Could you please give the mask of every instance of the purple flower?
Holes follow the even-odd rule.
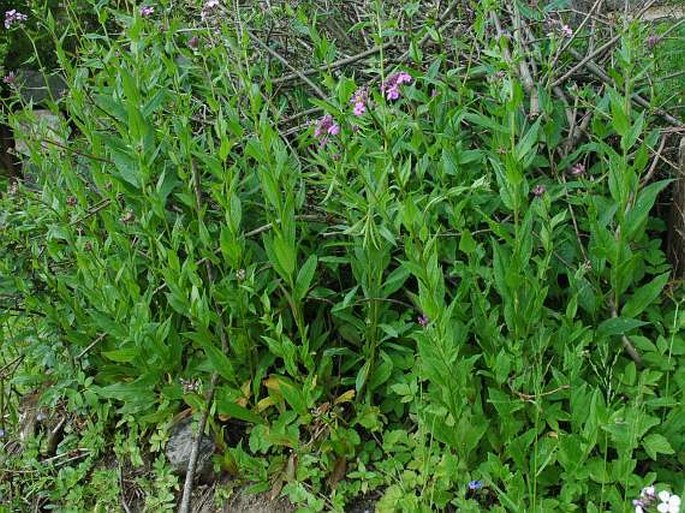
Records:
[[[469,490],[476,490],[481,489],[484,485],[483,481],[481,480],[473,480],[468,483],[468,486]]]
[[[150,6],[142,6],[140,9],[140,15],[143,17],[147,17],[153,14],[154,12],[154,7]]]
[[[5,20],[4,24],[6,29],[10,29],[13,24],[20,24],[28,19],[27,15],[21,13],[14,9],[5,12]]]
[[[646,42],[647,46],[650,50],[654,48],[661,40],[661,38],[657,35],[652,34],[648,37]]]
[[[533,186],[532,192],[534,196],[539,197],[540,197],[545,194],[546,190],[545,186],[541,184],[539,184],[534,187]]]
[[[429,323],[430,322],[428,317],[424,314],[421,314],[417,319],[418,324],[422,327],[425,328]]]
[[[653,486],[648,486],[650,487],[643,488],[638,499],[634,499],[632,503],[635,513],[643,513],[655,503],[657,499],[656,491]]]
[[[188,40],[187,44],[189,48],[193,49],[197,49],[199,46],[199,39],[197,36],[193,36]]]
[[[567,25],[566,24],[562,24],[561,29],[561,31],[564,36],[569,38],[573,36],[573,29]]]
[[[387,100],[392,101],[397,100],[400,96],[399,86],[406,83],[407,84],[412,82],[412,77],[406,72],[398,72],[389,76],[385,82],[381,86],[381,91],[385,96]]]
[[[366,111],[368,99],[368,87],[363,87],[356,90],[350,102],[350,103],[354,104],[353,114],[358,117],[363,115]]]
[[[632,502],[634,509],[635,513],[644,513],[644,508],[648,506],[643,502],[644,501],[638,499],[634,499]]]
[[[389,100],[394,101],[398,99],[400,95],[398,86],[393,86],[395,87],[391,87],[386,90],[386,98]]]
[[[201,14],[202,21],[206,22],[212,20],[214,11],[218,8],[220,4],[219,0],[207,0],[204,4]]]
[[[582,163],[578,163],[572,167],[569,172],[571,176],[576,177],[578,177],[584,175],[586,169],[584,164]]]
[[[13,71],[9,71],[3,78],[3,83],[7,84],[8,85],[15,85],[16,83],[16,79],[17,79],[16,75]]]
[[[395,75],[395,84],[411,83],[412,81],[412,77],[406,72],[400,72]]]
[[[649,486],[642,489],[640,494],[642,498],[656,498],[656,490],[654,486]]]
[[[320,140],[320,145],[323,146],[328,142],[328,136],[335,136],[339,134],[340,130],[340,126],[338,125],[330,114],[327,114],[317,120],[314,135],[316,138]]]

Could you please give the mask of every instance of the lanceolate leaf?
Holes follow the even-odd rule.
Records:
[[[623,317],[635,317],[641,313],[658,298],[661,292],[668,281],[670,273],[664,273],[640,288],[631,296],[625,304],[621,312]]]
[[[600,324],[597,330],[597,335],[605,337],[616,335],[622,335],[638,327],[646,325],[647,323],[639,320],[621,317],[616,317],[605,321]]]
[[[295,285],[295,297],[299,302],[305,297],[310,287],[317,265],[317,258],[316,254],[312,254],[305,262],[298,273]]]

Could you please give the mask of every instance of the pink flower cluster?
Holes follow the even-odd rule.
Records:
[[[314,135],[316,138],[320,140],[320,145],[323,146],[328,142],[328,137],[337,135],[340,131],[340,127],[339,125],[330,114],[327,114],[317,120]]]
[[[3,83],[12,86],[16,84],[17,77],[14,71],[9,71],[3,78]]]
[[[201,18],[203,22],[212,21],[214,17],[214,13],[220,5],[219,0],[207,0],[204,4],[201,14]]]
[[[381,89],[387,100],[392,101],[397,100],[400,96],[399,86],[405,83],[412,83],[412,77],[406,72],[398,72],[393,74],[382,84]]]
[[[546,189],[544,185],[540,184],[534,186],[532,190],[532,194],[536,197],[540,197],[544,195],[546,191]]]
[[[367,87],[360,87],[354,94],[350,102],[354,105],[353,114],[358,117],[363,115],[366,112],[368,99],[369,99],[369,93]]]
[[[571,176],[576,177],[578,177],[584,175],[586,169],[584,164],[582,163],[577,163],[571,168],[569,172]]]
[[[143,17],[147,17],[151,16],[154,12],[154,7],[152,6],[142,6],[140,9],[140,15]]]
[[[317,120],[309,123],[315,124],[314,135],[319,141],[320,148],[325,146],[331,136],[337,136],[340,132],[340,126],[330,114],[326,114]],[[409,73],[402,71],[390,75],[380,87],[382,93],[388,101],[392,101],[397,100],[400,96],[400,85],[412,83],[413,79]],[[357,89],[351,97],[350,102],[353,106],[352,112],[354,116],[359,117],[365,114],[370,107],[370,94],[368,86],[362,86]],[[213,7],[217,5],[219,0],[210,0],[204,5],[206,6],[212,3]],[[359,130],[359,126],[353,123],[350,129],[354,132]]]
[[[4,25],[6,29],[10,29],[14,24],[20,24],[24,22],[28,19],[27,15],[21,13],[14,9],[5,12],[5,18]]]

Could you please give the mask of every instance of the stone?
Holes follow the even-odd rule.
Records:
[[[188,464],[192,448],[195,441],[195,430],[197,429],[193,422],[192,418],[188,418],[181,421],[172,428],[165,452],[166,457],[174,472],[183,477],[188,472]],[[215,451],[216,446],[212,438],[203,434],[199,447],[195,476],[201,481],[208,480],[212,473],[212,457]]]
[[[256,494],[250,494],[246,488],[239,490],[229,503],[225,505],[223,511],[226,513],[292,513],[296,508],[285,498],[276,499],[274,500],[270,499],[268,493]]]
[[[68,135],[63,130],[64,124],[61,116],[48,110],[39,109],[28,112],[26,120],[19,121],[18,126],[14,131],[14,150],[16,154],[29,156],[30,152],[28,144],[30,140],[40,141],[41,147],[46,149],[51,146],[65,147]]]
[[[62,97],[67,91],[67,85],[65,79],[60,75],[54,74],[50,75],[46,75],[39,71],[33,70],[21,70],[17,72],[17,81],[19,95],[26,104],[31,103],[35,106],[41,104],[47,100],[53,99],[55,101]]]

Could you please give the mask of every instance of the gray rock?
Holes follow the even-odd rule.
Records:
[[[375,506],[375,502],[368,500],[361,499],[357,502],[354,502],[346,508],[346,513],[373,513],[376,511]]]
[[[29,145],[29,141],[40,141],[43,148],[47,148],[56,145],[66,146],[67,135],[63,131],[64,124],[61,116],[48,110],[38,109],[29,111],[24,121],[19,121],[18,126],[14,130],[15,147],[14,150],[17,154],[30,155]]]
[[[607,13],[612,12],[623,13],[627,8],[628,13],[634,13],[642,9],[646,2],[643,0],[604,0],[599,8],[600,12]],[[595,0],[571,0],[567,3],[569,7],[582,13],[586,13],[590,11],[595,3]],[[661,8],[667,5],[669,2],[665,0],[656,0],[653,4],[650,9]]]
[[[249,493],[246,488],[239,490],[229,503],[224,505],[224,513],[292,513],[296,508],[285,498],[272,500],[267,493],[258,494],[254,495]]]
[[[45,100],[52,99],[56,100],[66,93],[67,89],[67,85],[65,79],[59,74],[46,75],[39,71],[31,70],[19,70],[17,74],[18,91],[24,102],[28,103],[32,102],[35,105],[43,103]]]
[[[165,451],[166,456],[175,473],[179,475],[185,475],[188,470],[188,464],[191,452],[195,439],[195,432],[197,428],[190,417],[180,422],[172,428],[168,442]],[[206,480],[212,475],[212,463],[211,459],[216,447],[213,439],[203,434],[199,447],[199,450],[195,476],[201,480]]]

